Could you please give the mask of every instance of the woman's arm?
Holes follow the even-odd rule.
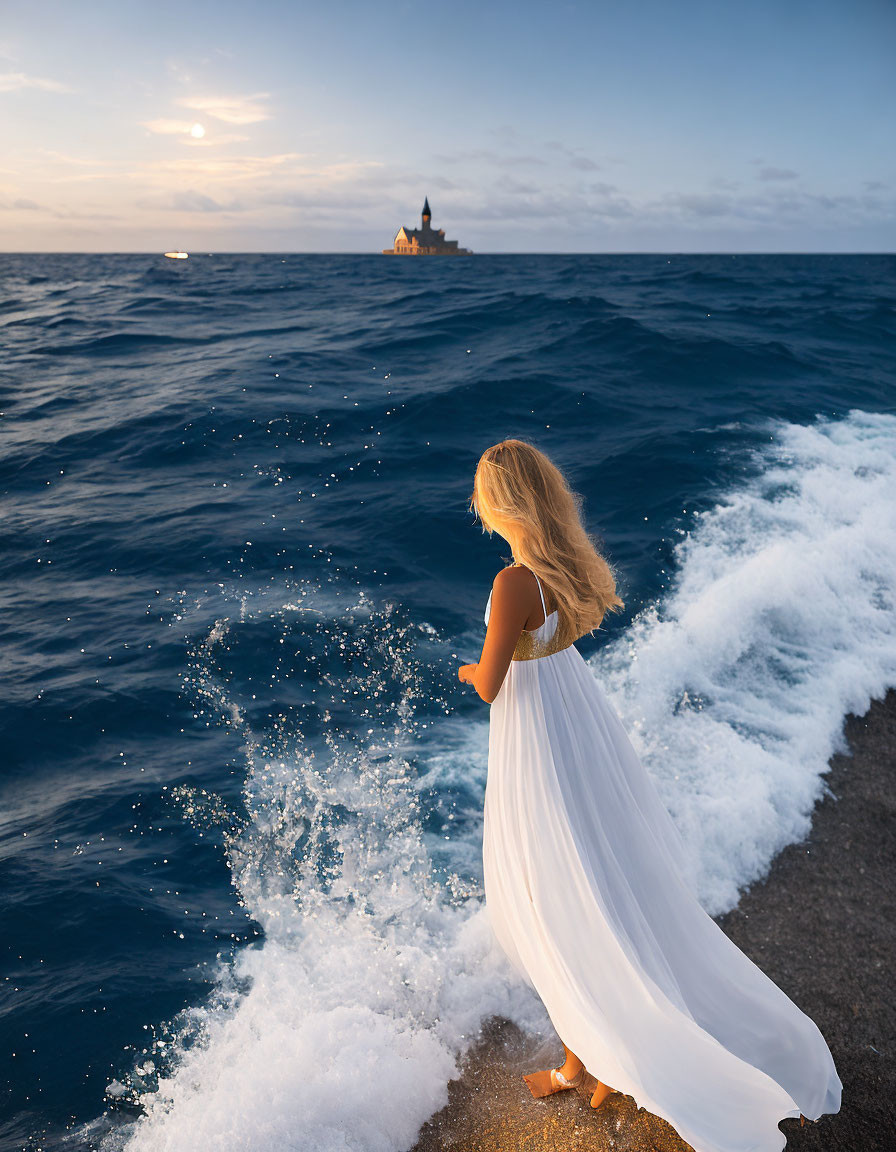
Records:
[[[508,670],[515,647],[527,620],[533,611],[532,594],[535,587],[532,576],[526,568],[510,566],[498,573],[494,579],[487,631],[479,663],[461,666],[458,674],[461,681],[472,684],[482,699],[491,704],[497,696]]]

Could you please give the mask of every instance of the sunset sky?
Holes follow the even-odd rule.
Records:
[[[0,2],[0,249],[20,251],[377,251],[390,245],[398,225],[417,226],[425,194],[432,205],[434,226],[477,251],[896,251],[896,4],[891,0],[698,0],[571,3],[491,0],[439,2],[169,1]]]

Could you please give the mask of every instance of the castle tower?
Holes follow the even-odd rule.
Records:
[[[426,196],[422,212],[422,227],[424,231],[430,227],[431,213],[427,198]]]

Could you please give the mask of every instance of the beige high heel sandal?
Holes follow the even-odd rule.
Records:
[[[543,1070],[530,1074],[524,1074],[523,1078],[534,1098],[539,1099],[563,1090],[577,1087],[583,1080],[585,1072],[584,1066],[575,1077],[567,1079],[557,1068]]]

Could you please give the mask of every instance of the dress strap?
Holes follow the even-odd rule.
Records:
[[[531,568],[527,568],[532,574],[535,577],[539,592],[543,609],[544,621],[547,621],[548,614],[542,588],[541,582],[536,573]],[[521,564],[517,566],[528,567]]]
[[[548,616],[541,583],[537,575],[533,572],[537,583],[541,600],[543,611],[544,619],[546,622]]]

